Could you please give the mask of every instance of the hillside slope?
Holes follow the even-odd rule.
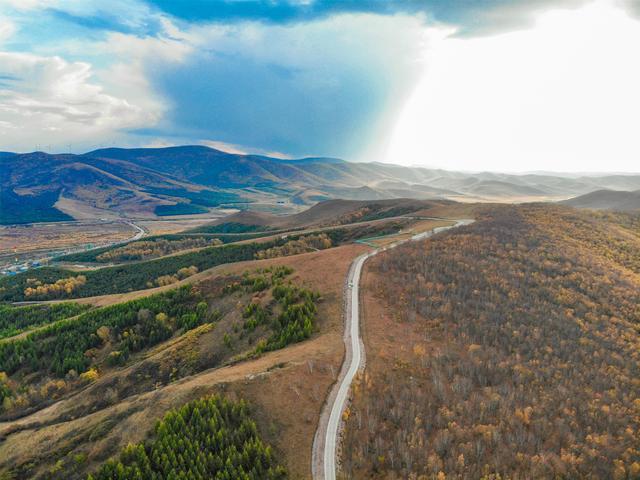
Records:
[[[235,227],[239,229],[243,226],[252,230],[269,229],[286,229],[341,224],[372,220],[404,215],[419,214],[426,215],[429,209],[450,205],[455,202],[444,200],[420,200],[400,198],[398,199],[372,200],[365,201],[359,200],[329,200],[321,202],[299,213],[290,215],[276,215],[259,212],[243,211],[221,218],[208,225],[204,225],[193,230],[197,232],[220,232]]]
[[[367,352],[367,370],[354,390],[354,402],[349,411],[342,461],[348,478],[407,478],[411,475],[428,478],[613,478],[637,478],[640,474],[639,357],[640,337],[640,233],[637,216],[587,213],[556,206],[497,207],[482,208],[475,224],[422,242],[411,243],[374,257],[365,271],[364,288],[372,294],[364,299],[364,340]]]
[[[0,344],[0,371],[15,371],[8,376],[0,374],[0,478],[29,478],[58,480],[83,479],[128,444],[144,441],[153,435],[154,425],[169,410],[212,393],[234,400],[242,398],[250,401],[260,436],[274,447],[274,455],[283,461],[292,478],[309,478],[311,445],[321,406],[340,365],[342,354],[342,285],[352,259],[367,249],[361,245],[350,245],[301,255],[227,265],[193,282],[196,286],[171,291],[93,310],[78,319],[60,322],[33,338],[45,352],[37,358],[22,348],[22,353],[29,356],[30,362],[8,362],[5,354],[10,347]],[[296,328],[301,304],[311,316],[311,331],[300,337],[287,338]],[[54,372],[52,359],[59,359],[60,355],[75,356],[75,361],[58,362],[59,372]],[[285,332],[278,326],[290,320]],[[23,375],[28,371],[37,371],[37,375]],[[309,299],[298,304],[298,297]]]

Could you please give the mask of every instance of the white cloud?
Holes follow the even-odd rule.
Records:
[[[16,27],[14,23],[8,19],[0,17],[0,49],[4,43],[12,37],[16,31]]]
[[[1,45],[14,34],[16,29],[14,24],[8,19],[4,18],[0,18],[0,45]]]
[[[107,3],[103,0],[0,0],[0,11],[19,13],[33,16],[41,13],[47,9],[51,9],[68,14],[72,17],[83,18],[98,18],[115,20],[119,25],[134,28],[142,27],[150,21],[155,21],[155,16],[152,10],[144,1],[134,0],[111,0]]]
[[[637,128],[640,122],[640,64],[637,59],[640,42],[640,22],[608,2],[600,1],[577,10],[551,11],[540,15],[535,26],[528,30],[478,39],[443,38],[431,46],[423,79],[408,102],[395,129],[387,157],[388,161],[410,164],[424,164],[452,169],[493,170],[640,171],[640,145]]]
[[[0,126],[0,143],[4,149],[11,147],[23,149],[33,148],[34,141],[41,144],[57,143],[59,137],[64,137],[64,142],[86,141],[90,138],[111,133],[118,129],[140,126],[155,119],[139,106],[124,99],[105,92],[102,87],[92,82],[92,70],[89,64],[81,62],[68,62],[58,57],[45,57],[29,54],[0,52],[0,76],[3,80],[0,86],[0,118],[3,122]]]
[[[84,51],[90,51],[93,58],[98,60],[108,58],[109,62],[97,69],[87,62],[70,62],[56,55],[49,56],[26,53],[0,52],[0,147],[5,150],[33,150],[35,143],[56,150],[71,144],[74,150],[87,149],[105,142],[132,143],[127,129],[153,127],[161,120],[168,107],[168,102],[154,91],[148,77],[148,70],[161,65],[181,61],[191,49],[187,44],[176,38],[154,37],[142,37],[112,32],[99,42],[81,43],[77,41],[65,43],[65,53],[78,56]],[[4,25],[0,22],[0,43]],[[168,20],[162,24],[168,29],[171,25]],[[173,27],[172,32],[176,36],[179,31]]]
[[[203,145],[219,150],[229,153],[243,155],[248,153],[244,148],[237,145],[219,141],[210,140],[206,140],[201,142]]]
[[[136,104],[149,115],[147,126],[153,126],[159,121],[169,107],[167,99],[163,98],[155,92],[149,80],[150,75],[149,71],[156,71],[165,67],[169,64],[178,63],[184,60],[192,50],[191,46],[184,41],[162,37],[140,37],[118,33],[110,33],[104,41],[93,46],[94,51],[99,54],[108,55],[112,61],[110,65],[96,73],[102,84],[111,92]]]
[[[258,148],[249,147],[220,141],[210,140],[202,140],[196,143],[229,153],[243,155],[251,154],[268,156],[273,158],[284,159],[291,159],[291,156],[281,152],[277,151],[266,150]]]

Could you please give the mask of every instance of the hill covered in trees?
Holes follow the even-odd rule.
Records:
[[[410,243],[375,257],[369,265],[368,286],[377,296],[365,302],[365,343],[367,347],[367,370],[354,389],[354,401],[349,411],[343,453],[344,470],[352,478],[515,478],[638,478],[640,474],[640,251],[640,230],[637,216],[621,214],[593,214],[562,207],[531,205],[480,208],[477,223],[422,242]]]
[[[188,356],[181,371],[179,361],[170,365],[169,381],[221,363],[232,358],[237,361],[258,356],[264,352],[283,348],[290,344],[310,338],[316,327],[315,321],[320,294],[286,279],[294,272],[290,267],[278,266],[245,273],[242,277],[223,277],[194,286],[188,285],[154,295],[88,311],[86,306],[70,303],[49,306],[1,307],[0,313],[7,312],[7,320],[0,321],[14,328],[24,324],[39,325],[50,323],[28,334],[0,342],[0,415],[18,416],[25,411],[40,408],[52,399],[86,386],[104,373],[125,366],[138,353],[174,338],[182,337],[202,325],[207,328],[192,332],[196,344],[202,342],[199,358]],[[166,375],[158,371],[148,380],[155,384],[161,381]]]

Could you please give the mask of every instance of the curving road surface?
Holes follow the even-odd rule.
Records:
[[[318,428],[315,435],[312,456],[312,477],[317,480],[336,480],[336,466],[337,450],[342,415],[345,409],[351,384],[356,374],[364,365],[364,346],[360,337],[359,328],[359,284],[362,267],[367,259],[386,249],[393,248],[405,242],[426,239],[433,235],[452,228],[473,223],[473,219],[456,220],[455,225],[444,227],[438,227],[432,230],[415,235],[408,240],[400,241],[357,257],[352,264],[347,279],[345,327],[344,341],[346,350],[345,357],[338,380],[330,393],[320,418]]]
[[[129,242],[138,240],[144,237],[147,233],[147,231],[141,227],[131,221],[124,222],[126,223],[136,230],[136,234],[132,237],[121,243],[127,243]]]

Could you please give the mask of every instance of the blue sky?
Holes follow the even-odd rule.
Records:
[[[81,152],[108,145],[131,146],[155,146],[197,143],[220,147],[232,151],[268,153],[285,157],[332,156],[355,160],[384,160],[399,122],[428,70],[430,46],[440,45],[444,38],[468,43],[532,28],[539,14],[550,9],[579,10],[591,2],[584,0],[344,0],[340,1],[302,0],[153,0],[0,0],[0,150],[19,151],[45,150]],[[400,163],[438,163],[436,159],[421,159],[409,154]],[[630,15],[635,3],[615,3]]]

